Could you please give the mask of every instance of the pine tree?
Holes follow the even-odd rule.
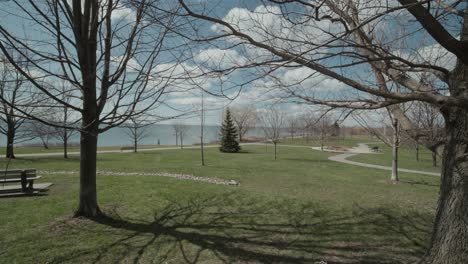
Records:
[[[240,150],[239,142],[237,141],[238,135],[238,133],[233,121],[231,114],[229,109],[227,109],[224,121],[222,125],[220,135],[221,133],[221,145],[220,150],[221,152],[225,152],[232,153],[239,152]]]

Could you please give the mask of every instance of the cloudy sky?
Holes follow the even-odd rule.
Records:
[[[173,34],[165,39],[162,51],[152,71],[155,76],[153,86],[168,85],[167,93],[163,97],[164,101],[156,111],[160,116],[171,116],[190,112],[184,119],[187,124],[199,124],[198,111],[200,107],[202,90],[204,94],[204,103],[207,110],[206,117],[206,124],[216,125],[220,123],[222,110],[231,106],[255,105],[259,111],[266,111],[271,104],[278,103],[292,116],[306,112],[317,107],[293,103],[294,99],[285,99],[283,85],[305,95],[322,98],[339,99],[354,97],[365,97],[335,80],[320,74],[306,67],[277,67],[273,72],[271,67],[246,67],[249,65],[271,60],[275,57],[263,50],[242,44],[238,39],[231,37],[208,42],[198,42],[193,39],[220,35],[227,31],[221,26],[208,22],[196,21],[188,27],[185,19],[175,23],[180,26],[180,35]],[[277,6],[258,1],[191,0],[187,2],[193,10],[207,13],[228,22],[257,41],[301,53],[308,59],[317,59],[317,54],[325,54],[330,50],[322,49],[314,49],[306,42],[324,43],[331,37],[323,32],[339,33],[344,29],[327,21],[309,21],[299,24],[294,24],[282,18],[282,10]],[[431,63],[452,67],[454,59],[434,44],[433,40],[416,32],[405,43],[406,47],[392,50],[401,56],[416,61],[436,60]],[[45,37],[44,30],[32,25],[33,21],[24,18],[23,12],[28,11],[8,1],[0,1],[2,19],[1,26],[22,37],[40,40]],[[377,28],[376,37],[393,36],[399,23],[409,21],[410,17],[404,12],[399,12],[390,19],[377,21],[368,25]],[[136,11],[129,6],[119,5],[112,14],[113,23],[117,25],[131,25],[136,20]],[[371,83],[372,76],[367,66],[358,66],[340,73],[361,81]],[[361,19],[365,19],[382,10],[373,3],[378,1],[365,1],[359,14]],[[128,68],[136,71],[142,67],[142,60],[137,56],[128,63]],[[330,60],[322,59],[323,63],[333,65],[344,63],[336,58]],[[123,59],[116,53],[112,58],[117,65]],[[167,1],[162,4],[163,8],[170,9],[172,5]],[[311,10],[295,10],[293,6],[292,12],[314,12]],[[273,33],[280,38],[273,39],[269,38],[269,33]],[[162,30],[154,27],[153,31],[156,35]],[[350,125],[356,124],[352,119],[344,123]]]

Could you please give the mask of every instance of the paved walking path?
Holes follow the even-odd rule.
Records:
[[[350,148],[346,151],[340,151],[343,153],[334,156],[330,156],[328,159],[333,161],[359,166],[371,168],[391,171],[393,167],[387,166],[377,165],[359,162],[347,160],[347,158],[360,154],[377,154],[379,153],[372,152],[366,144],[367,143],[359,143],[357,147]],[[399,168],[398,171],[403,172],[428,175],[436,176],[440,176],[440,173],[430,172],[415,170]],[[340,152],[338,151],[329,151],[332,152]],[[313,147],[314,150],[318,148]],[[320,148],[317,149],[320,150]],[[328,150],[323,150],[326,151]]]

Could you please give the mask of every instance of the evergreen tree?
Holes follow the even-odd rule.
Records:
[[[224,121],[222,125],[220,135],[221,133],[221,145],[220,150],[221,152],[225,152],[232,153],[239,152],[240,148],[239,143],[237,140],[238,136],[238,133],[233,121],[231,114],[229,109],[227,109]]]

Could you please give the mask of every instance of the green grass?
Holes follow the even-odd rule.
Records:
[[[92,220],[70,218],[77,205],[78,189],[78,175],[45,175],[42,181],[55,183],[46,196],[8,198],[0,200],[0,255],[2,262],[13,263],[116,263],[218,263],[222,262],[267,263],[311,263],[322,260],[332,263],[406,263],[415,261],[422,255],[428,242],[438,189],[438,177],[401,173],[401,184],[389,184],[388,172],[356,167],[327,160],[328,154],[304,148],[279,147],[279,160],[273,161],[272,146],[243,146],[243,153],[233,154],[220,153],[215,147],[206,150],[207,167],[200,166],[199,150],[193,149],[120,154],[98,154],[98,169],[116,171],[169,172],[188,173],[200,176],[237,180],[241,183],[240,187],[227,186],[149,176],[98,176],[98,196],[100,205],[109,217]],[[78,170],[78,157],[73,157],[66,161],[58,157],[15,159],[9,166],[15,168],[31,167],[50,170]],[[5,166],[6,160],[2,159],[0,165]]]
[[[324,143],[325,146],[341,146],[350,147],[357,146],[357,143],[375,142],[376,140],[368,136],[354,135],[355,136],[337,137],[329,137],[325,138]],[[317,136],[312,136],[308,137],[297,137],[295,138],[287,137],[281,140],[281,144],[297,145],[316,146],[320,146],[321,142],[320,138]]]
[[[423,147],[420,148],[419,161],[416,161],[416,151],[414,148],[404,147],[400,147],[399,150],[399,168],[411,169],[432,172],[440,172],[440,160],[437,167],[432,166],[432,155],[430,151]],[[392,162],[392,148],[384,144],[369,144],[369,146],[378,146],[383,152],[379,155],[370,154],[366,154],[358,155],[348,159],[351,160],[361,162],[387,166],[391,166]]]

